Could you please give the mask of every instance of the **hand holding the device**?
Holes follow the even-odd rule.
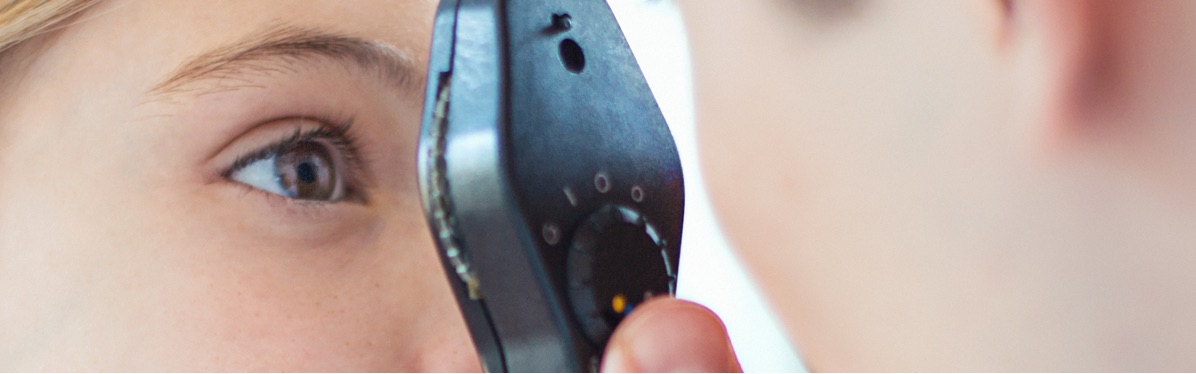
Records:
[[[649,301],[638,307],[615,330],[606,348],[605,359],[602,365],[602,372],[742,372],[723,323],[712,311],[698,304],[672,298],[661,297]]]

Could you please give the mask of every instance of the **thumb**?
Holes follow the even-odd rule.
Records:
[[[741,370],[723,323],[712,311],[698,304],[671,298],[660,297],[649,301],[638,307],[618,326],[608,343],[602,367],[604,372],[740,372]]]

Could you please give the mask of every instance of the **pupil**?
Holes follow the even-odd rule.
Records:
[[[297,170],[297,175],[302,184],[310,184],[315,182],[317,178],[317,174],[314,165],[310,162],[303,162],[296,166]]]
[[[275,161],[275,167],[278,173],[278,182],[287,196],[295,199],[308,200],[333,201],[339,199],[338,193],[339,179],[328,148],[319,142],[303,141],[290,149],[277,155]]]

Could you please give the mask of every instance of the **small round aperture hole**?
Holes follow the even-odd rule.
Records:
[[[547,223],[543,226],[542,233],[545,241],[550,245],[555,245],[559,243],[561,234],[558,226],[553,223]]]
[[[559,47],[560,59],[564,67],[569,71],[573,73],[578,74],[584,70],[586,62],[583,50],[577,42],[572,39],[566,38],[560,42]]]
[[[631,196],[634,202],[638,203],[643,201],[644,197],[644,193],[643,189],[639,186],[633,186],[631,190]]]
[[[598,192],[603,193],[607,193],[611,188],[611,184],[609,176],[607,174],[600,172],[595,175],[594,182],[595,187]]]

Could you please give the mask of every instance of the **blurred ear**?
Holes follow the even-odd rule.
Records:
[[[1108,69],[1110,42],[1099,37],[1112,25],[1103,24],[1099,7],[1102,0],[1005,0],[1000,2],[1005,11],[1007,32],[1006,39],[1011,66],[1015,97],[1013,101],[1017,123],[1024,124],[1035,139],[1050,142],[1081,130],[1080,125],[1091,110],[1095,110],[1099,91],[1111,78],[1112,70]]]

